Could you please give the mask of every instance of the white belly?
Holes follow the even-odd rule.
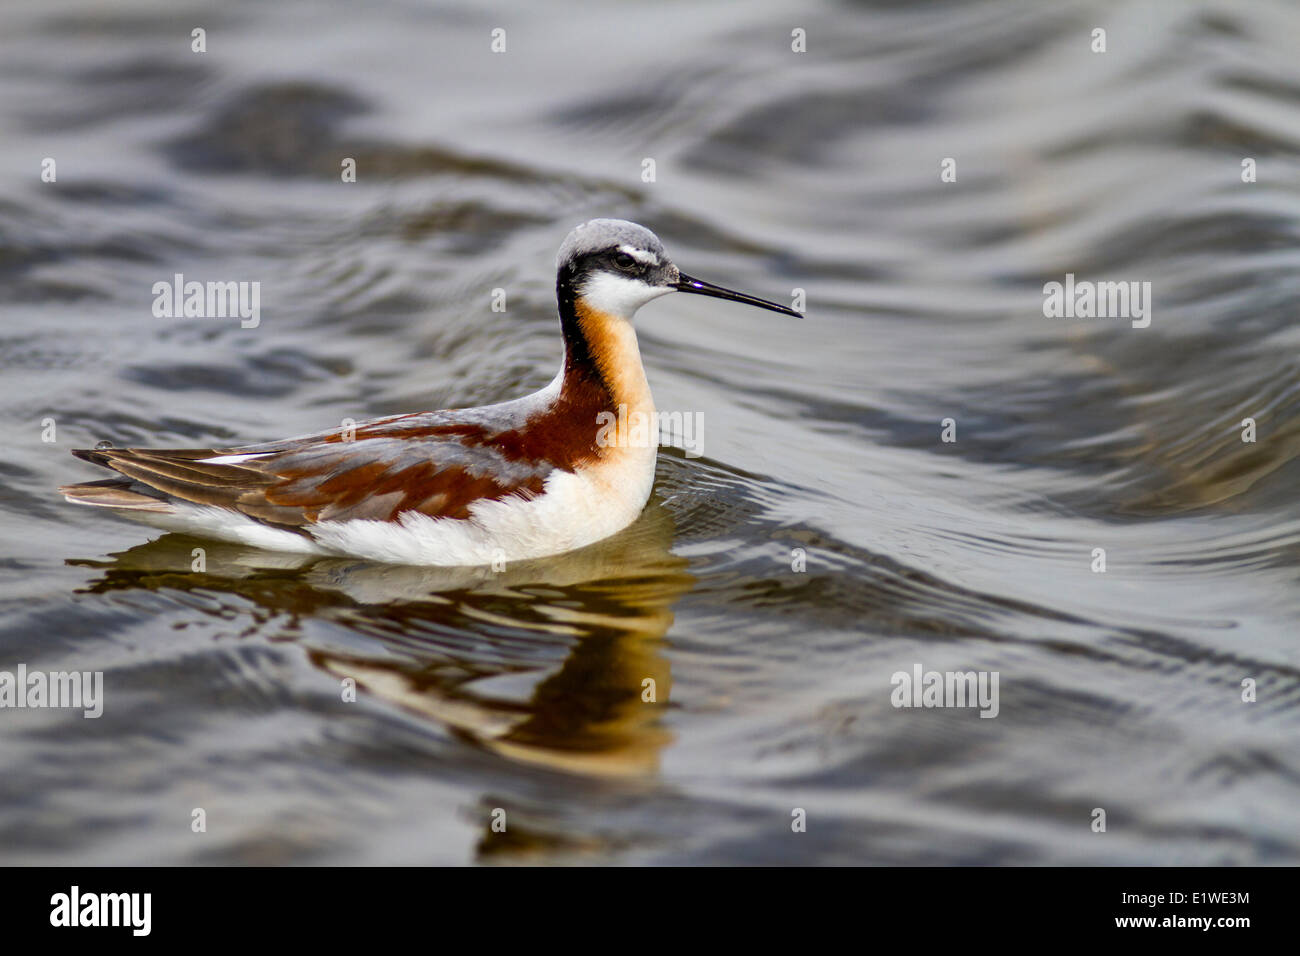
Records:
[[[554,471],[545,481],[542,493],[531,499],[515,497],[482,501],[470,506],[470,518],[432,518],[416,512],[405,513],[394,521],[357,520],[319,523],[304,527],[306,535],[267,526],[238,513],[220,508],[176,502],[172,513],[142,512],[125,514],[156,527],[273,550],[358,557],[386,563],[446,566],[487,565],[546,557],[586,546],[622,530],[637,518],[651,495],[657,449],[653,445],[646,448],[625,448],[595,465],[574,472]]]

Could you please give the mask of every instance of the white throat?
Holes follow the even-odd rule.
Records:
[[[582,298],[595,310],[630,320],[637,310],[648,302],[674,291],[671,287],[653,287],[641,281],[603,272],[590,275],[581,291]]]

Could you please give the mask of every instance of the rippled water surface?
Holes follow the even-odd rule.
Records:
[[[1300,465],[1300,162],[1300,9],[1288,2],[824,4],[655,4],[191,3],[10,0],[0,12],[0,607],[0,669],[103,671],[106,703],[98,721],[68,710],[0,710],[0,859],[11,862],[170,863],[1300,863]],[[495,572],[304,560],[164,534],[61,502],[55,485],[102,476],[67,452],[96,443],[201,447],[279,438],[385,414],[501,401],[545,384],[560,360],[552,257],[568,228],[595,215],[646,223],[690,273],[782,301],[805,289],[806,322],[679,295],[648,305],[637,322],[658,407],[703,415],[703,457],[663,448],[652,503],[628,531],[582,552]],[[154,318],[152,285],[179,272],[192,279],[261,282],[261,322]],[[1152,283],[1152,320],[1045,318],[1043,284],[1077,278]],[[924,670],[998,672],[999,711],[894,708],[891,675]],[[191,52],[193,27],[207,30],[207,53]],[[343,158],[356,159],[358,182],[341,182]]]

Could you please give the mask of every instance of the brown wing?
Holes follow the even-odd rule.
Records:
[[[132,482],[117,484],[101,482],[67,488],[88,490],[77,497],[86,503],[122,507],[137,499],[178,500],[234,510],[269,524],[294,528],[318,522],[356,519],[393,520],[405,512],[419,512],[433,517],[466,518],[473,503],[516,495],[527,497],[540,493],[545,477],[556,467],[549,462],[511,459],[473,430],[460,425],[449,434],[360,437],[353,441],[340,441],[336,435],[233,449],[102,449],[73,451],[74,455],[118,472]],[[212,462],[205,459],[255,455],[239,462]]]

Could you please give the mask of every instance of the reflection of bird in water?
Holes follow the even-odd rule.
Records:
[[[671,689],[671,676],[659,644],[673,621],[672,604],[693,585],[685,559],[672,555],[673,519],[655,500],[631,527],[589,547],[552,558],[507,564],[503,570],[406,566],[262,551],[170,534],[115,556],[113,562],[75,562],[105,571],[89,588],[94,591],[144,588],[225,592],[256,603],[295,633],[304,617],[334,621],[381,644],[384,653],[372,655],[312,643],[300,636],[313,663],[342,680],[351,678],[360,690],[446,725],[468,740],[508,758],[579,773],[618,775],[651,773],[669,736],[658,724]],[[196,548],[202,548],[203,572],[192,571]],[[229,614],[230,607],[205,607],[206,613]]]

